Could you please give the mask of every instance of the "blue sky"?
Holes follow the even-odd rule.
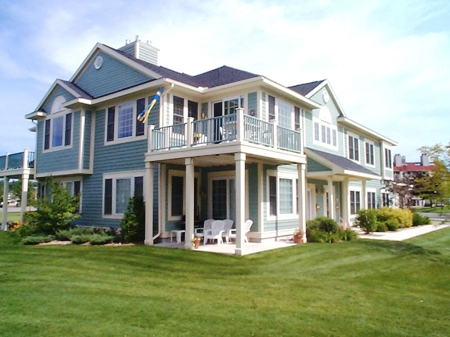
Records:
[[[161,65],[177,71],[194,75],[224,65],[263,75],[286,86],[324,79],[329,79],[346,116],[400,143],[392,152],[404,154],[408,161],[419,161],[418,148],[423,145],[448,144],[450,139],[450,2],[446,0],[422,0],[334,1],[328,0],[306,1],[250,1],[238,0],[216,1],[121,1],[1,0],[0,17],[0,154],[19,152],[25,148],[33,150],[35,145],[35,134],[27,130],[34,125],[23,117],[35,109],[56,78],[69,79],[98,41],[117,49],[137,35],[160,49],[159,60]]]

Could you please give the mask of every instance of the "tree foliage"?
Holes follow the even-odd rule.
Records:
[[[434,168],[430,175],[415,179],[415,190],[422,198],[438,202],[443,202],[450,197],[450,176],[449,171],[447,167],[444,162],[436,159],[434,162]]]

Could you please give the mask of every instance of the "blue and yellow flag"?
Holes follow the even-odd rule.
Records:
[[[163,91],[163,88],[159,88],[154,97],[151,103],[138,115],[137,119],[141,122],[145,124],[147,121],[149,114],[151,110],[155,104],[159,99]]]

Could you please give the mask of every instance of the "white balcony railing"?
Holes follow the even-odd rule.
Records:
[[[211,146],[221,143],[234,141],[247,142],[291,152],[303,153],[303,145],[301,141],[302,133],[298,131],[278,126],[275,121],[268,122],[243,113],[243,109],[237,109],[235,114],[228,115],[199,120],[189,118],[187,123],[179,124],[156,128],[152,124],[149,128],[149,151],[153,152],[163,150],[167,150],[184,147],[188,148],[202,145]]]

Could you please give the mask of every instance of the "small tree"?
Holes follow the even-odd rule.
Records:
[[[68,190],[61,185],[49,179],[46,185],[50,188],[51,194],[51,199],[43,196],[36,201],[36,211],[27,213],[27,220],[29,224],[35,226],[37,231],[38,232],[54,234],[59,230],[68,229],[73,221],[81,216],[78,211],[79,207],[79,196],[71,196]]]
[[[145,237],[145,205],[144,201],[143,196],[136,196],[130,199],[129,204],[127,210],[124,214],[124,216],[120,223],[123,239],[127,242],[139,242],[144,241]]]

